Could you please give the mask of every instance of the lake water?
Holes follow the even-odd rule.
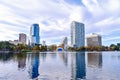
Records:
[[[32,52],[30,53],[22,53],[18,54],[10,53],[9,54],[5,53],[0,53],[0,80],[82,80],[80,79],[87,80],[120,80],[120,52],[63,52],[59,52],[51,53],[53,52],[41,53],[36,53]]]

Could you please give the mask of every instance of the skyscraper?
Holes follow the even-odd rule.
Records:
[[[84,24],[79,22],[73,21],[71,24],[71,45],[75,47],[80,47],[85,45],[85,35]]]
[[[40,41],[39,30],[39,24],[33,24],[30,29],[30,36],[31,38],[30,42],[31,46],[33,46],[38,45]]]
[[[87,46],[102,46],[101,36],[97,34],[93,33],[88,36],[87,37]]]
[[[19,42],[23,44],[26,44],[26,34],[22,33],[20,33],[19,36]]]

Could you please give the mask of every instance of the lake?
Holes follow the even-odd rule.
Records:
[[[21,53],[17,54],[13,53],[0,53],[0,80],[82,80],[120,80],[120,52],[40,52],[38,53],[34,52],[31,52],[27,53]]]

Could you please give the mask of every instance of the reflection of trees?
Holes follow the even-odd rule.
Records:
[[[44,62],[46,59],[46,54],[48,53],[44,53],[40,54],[40,56]]]
[[[73,56],[71,56],[72,60],[72,77],[73,79],[72,80],[86,79],[85,78],[86,74],[85,65],[85,52],[77,52],[79,53],[74,53],[70,54]]]
[[[14,54],[12,53],[0,53],[0,60],[4,61],[8,61],[14,57]]]
[[[21,69],[25,68],[26,64],[26,54],[24,53],[19,53],[18,55],[17,53],[18,63],[18,68],[22,68]]]
[[[55,59],[57,54],[53,52],[52,54],[51,52],[51,56],[54,60]]]
[[[0,61],[1,59],[4,63],[6,61],[10,61],[12,58],[13,60],[17,58],[18,62],[18,68],[22,68],[22,70],[25,66],[26,60],[26,54],[24,53],[16,53],[18,54],[14,53],[0,53]]]
[[[89,67],[93,67],[94,69],[94,67],[98,68],[102,67],[102,53],[88,53],[87,55],[88,65]]]

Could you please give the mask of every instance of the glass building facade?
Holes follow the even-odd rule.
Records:
[[[84,24],[79,22],[73,21],[71,24],[71,45],[74,47],[80,47],[85,45],[85,33]]]
[[[39,24],[33,24],[30,29],[30,34],[31,38],[30,42],[32,46],[37,45],[40,43],[39,28]]]

